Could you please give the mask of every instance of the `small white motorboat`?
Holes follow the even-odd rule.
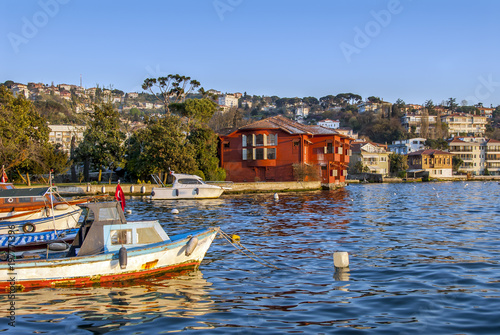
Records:
[[[158,176],[154,175],[152,177],[159,187],[153,187],[151,194],[151,200],[166,200],[189,199],[210,199],[219,198],[225,189],[230,189],[230,187],[225,187],[209,184],[203,181],[202,178],[196,175],[184,174],[178,174],[171,172],[169,177],[173,179],[172,186],[170,187],[165,186],[161,181]]]

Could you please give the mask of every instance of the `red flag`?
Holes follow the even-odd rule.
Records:
[[[8,178],[4,168],[2,166],[2,172],[1,181],[2,183],[6,183],[8,180]]]
[[[123,211],[125,207],[125,200],[124,193],[119,183],[116,188],[115,194],[115,198],[121,205]]]

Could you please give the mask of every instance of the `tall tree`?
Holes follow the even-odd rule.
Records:
[[[50,130],[46,122],[36,110],[33,104],[21,95],[17,97],[13,97],[11,91],[4,86],[0,86],[0,162],[8,169],[15,169],[19,174],[24,173],[33,173],[34,169],[43,168],[47,173],[50,167],[44,160],[46,151],[53,149],[48,140]]]
[[[218,136],[208,127],[202,125],[191,131],[188,137],[189,142],[193,145],[195,157],[199,169],[203,173],[203,177],[208,180],[225,180],[226,174],[224,169],[219,167],[219,160],[217,156],[218,140]]]
[[[166,114],[170,114],[169,105],[173,103],[183,102],[187,95],[200,86],[200,82],[189,77],[176,74],[170,74],[165,77],[153,78],[146,78],[142,86],[143,90],[148,91],[155,96],[158,100],[162,102],[164,106]],[[153,90],[156,89],[160,91],[159,95]]]
[[[120,131],[119,116],[118,112],[112,108],[112,104],[94,105],[94,111],[88,114],[89,119],[87,127],[85,131],[83,140],[75,150],[75,154],[78,161],[92,164],[93,167],[99,170],[99,182],[101,181],[102,169],[106,167],[109,168],[118,167],[122,159],[124,147],[121,145],[126,136]],[[85,177],[88,181],[88,176]]]
[[[127,169],[134,175],[143,179],[154,173],[163,174],[170,170],[185,173],[194,173],[198,168],[194,155],[194,148],[187,138],[189,131],[187,124],[183,123],[179,117],[172,115],[167,115],[163,117],[147,120],[147,127],[135,132],[130,140],[130,144],[128,150],[128,155]]]

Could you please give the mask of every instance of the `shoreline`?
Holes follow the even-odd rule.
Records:
[[[232,183],[230,190],[225,190],[223,194],[241,194],[287,192],[295,192],[325,190],[333,190],[345,187],[350,184],[365,184],[358,180],[346,180],[345,183],[335,184],[334,185],[322,184],[318,181],[296,182],[258,182]],[[117,183],[103,183],[101,184],[54,184],[58,189],[58,193],[62,196],[81,196],[104,195],[114,196]],[[500,182],[500,176],[477,176],[470,178],[466,176],[456,176],[449,178],[433,178],[428,181],[424,181],[420,178],[409,179],[395,178],[383,178],[382,183],[415,183],[438,182],[456,182],[465,181],[469,182],[482,181]],[[158,186],[153,184],[141,184],[121,183],[122,190],[126,196],[146,196],[150,194],[153,187]],[[40,187],[43,185],[34,185],[30,186],[22,185],[16,185],[17,188]],[[375,182],[370,184],[381,184]]]

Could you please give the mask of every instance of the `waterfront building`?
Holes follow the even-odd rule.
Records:
[[[387,146],[385,145],[372,142],[360,141],[356,141],[351,144],[352,156],[349,164],[352,168],[356,163],[361,162],[364,166],[368,167],[370,173],[380,174],[386,177],[389,173],[389,154],[390,154],[387,150]]]
[[[427,149],[414,152],[408,154],[408,172],[414,172],[425,171],[429,172],[429,177],[432,178],[448,177],[452,177],[452,154],[448,152],[443,151],[434,149]]]
[[[412,152],[413,152],[424,149],[426,140],[425,138],[413,138],[407,140],[393,141],[391,145],[388,145],[388,148],[391,152],[403,155],[406,155]]]
[[[471,137],[464,137],[460,138],[456,137],[449,142],[449,151],[455,156],[460,158],[463,162],[459,169],[459,171],[470,173],[473,175],[482,175],[487,174],[496,175],[500,175],[500,141],[491,139]]]
[[[292,181],[300,179],[313,180],[321,180],[322,184],[339,184],[345,181],[351,152],[350,148],[351,138],[341,134],[334,130],[316,126],[308,126],[291,120],[283,116],[279,115],[249,124],[220,137],[219,157],[221,166],[226,170],[228,180],[236,182],[273,181]]]

